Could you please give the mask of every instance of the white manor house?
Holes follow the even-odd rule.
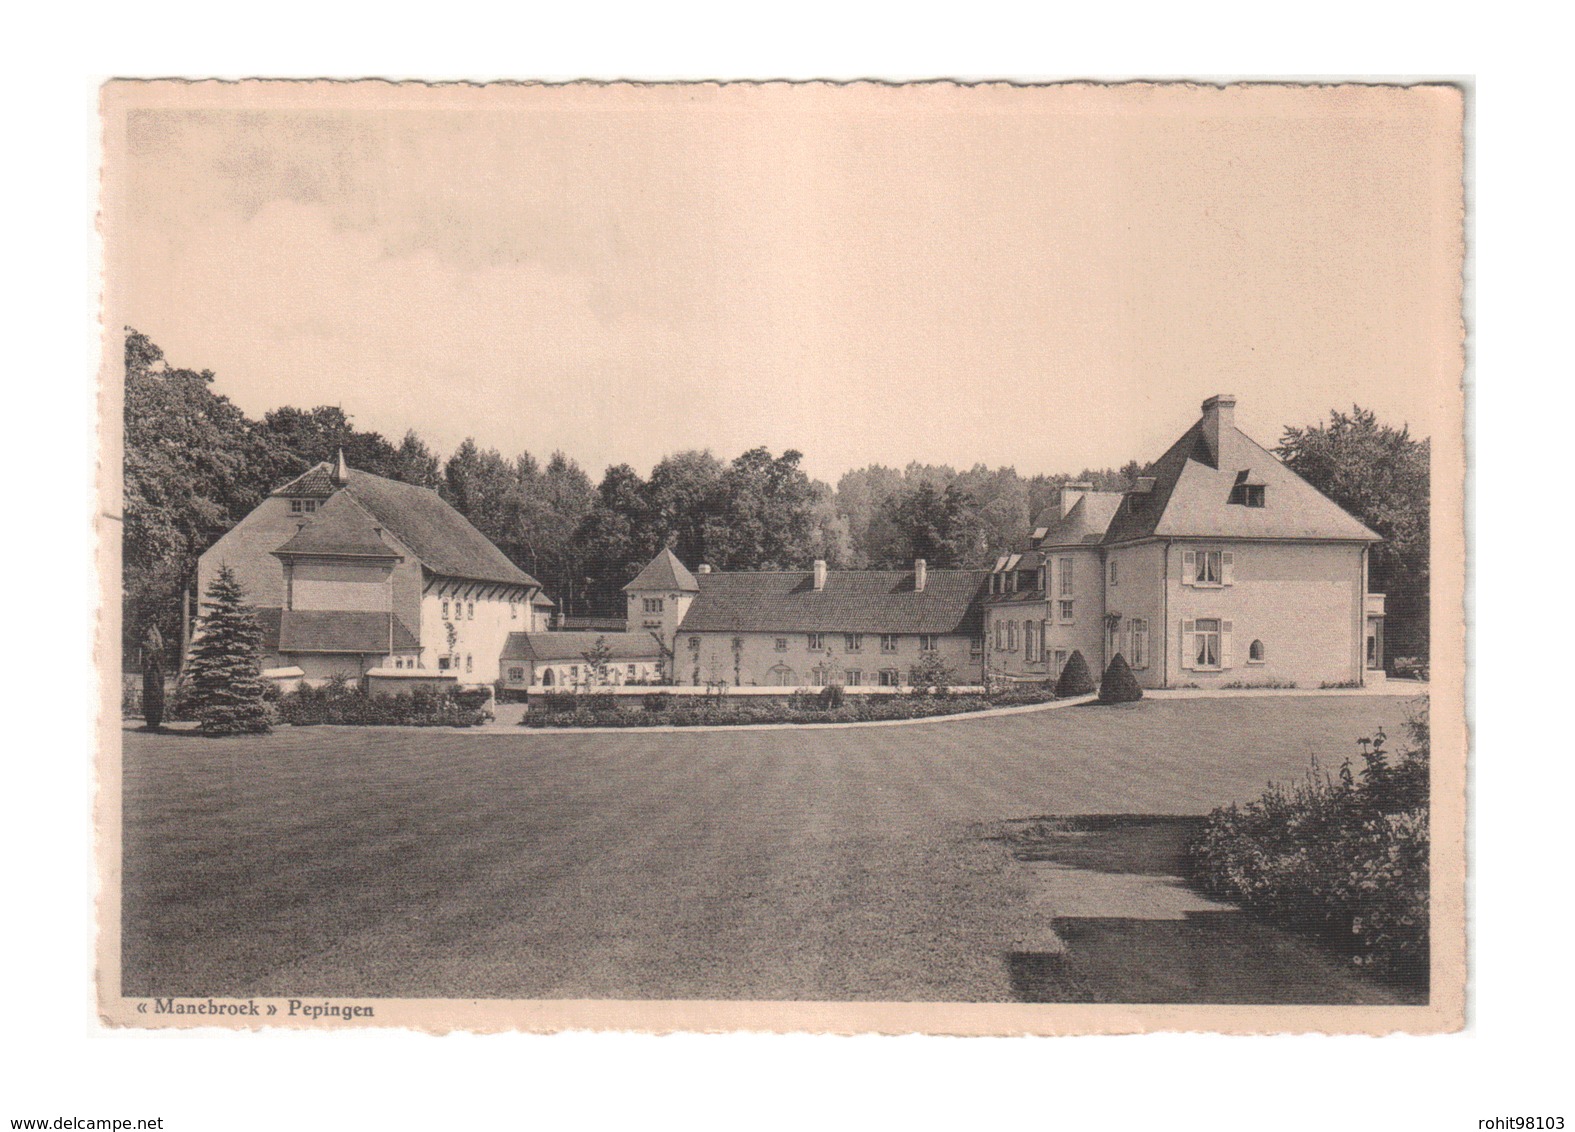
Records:
[[[267,674],[282,679],[373,678],[391,683],[429,678],[520,689],[583,686],[590,682],[754,686],[903,686],[927,656],[938,656],[958,683],[1054,679],[1075,649],[1096,675],[1120,651],[1146,688],[1235,684],[1359,684],[1382,679],[1384,596],[1367,593],[1368,552],[1378,537],[1234,427],[1235,398],[1221,394],[1204,402],[1201,416],[1143,477],[1121,492],[1095,492],[1088,484],[1070,484],[1015,551],[985,570],[931,569],[923,559],[902,570],[831,570],[820,560],[801,570],[726,572],[686,564],[664,549],[625,587],[628,615],[624,632],[563,632],[548,627],[552,603],[541,587],[433,491],[378,477],[336,461],[319,464],[278,489],[199,558],[198,589],[203,594],[221,565],[232,567],[264,624]],[[604,661],[599,678],[585,657],[595,649]]]

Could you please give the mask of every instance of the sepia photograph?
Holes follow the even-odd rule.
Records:
[[[1451,83],[446,83],[115,80],[102,87],[99,670],[97,1012],[109,1027],[980,1034],[1449,1032],[1466,1024],[1464,99]]]

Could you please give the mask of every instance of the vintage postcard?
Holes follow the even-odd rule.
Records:
[[[1441,1032],[1465,1025],[1464,230],[1463,92],[1449,84],[504,83],[115,81],[103,89],[103,280],[99,1004],[106,1023],[125,1027],[732,1030],[959,1034]]]

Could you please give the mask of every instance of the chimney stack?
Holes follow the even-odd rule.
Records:
[[[704,575],[712,572],[712,567],[708,564],[702,563],[697,566],[696,573]]]
[[[1234,410],[1237,398],[1231,394],[1219,394],[1206,399],[1202,405],[1202,421],[1204,434],[1217,467],[1221,458],[1221,439],[1234,428]]]
[[[914,561],[914,573],[915,577],[914,586],[915,592],[924,592],[927,581],[927,561],[921,557]]]
[[[816,592],[821,591],[825,588],[827,573],[827,565],[825,559],[816,559],[813,564],[813,587]]]
[[[1063,519],[1082,497],[1094,488],[1091,482],[1071,482],[1062,486],[1060,495],[1061,507],[1061,516]]]

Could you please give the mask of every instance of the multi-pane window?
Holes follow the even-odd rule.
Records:
[[[1059,592],[1062,597],[1071,597],[1073,593],[1073,559],[1069,557],[1062,557],[1059,561]]]
[[[779,652],[783,652],[787,651],[788,645],[788,639],[785,637],[777,637],[775,640],[775,650]]]
[[[1006,648],[1008,652],[1016,652],[1018,649],[1019,623],[1015,621],[1008,621],[1006,624],[1007,631],[1006,636],[1007,643]]]
[[[1128,659],[1132,668],[1147,668],[1149,647],[1148,638],[1148,623],[1146,619],[1134,618],[1129,623],[1130,644],[1129,649],[1130,655]]]
[[[899,638],[897,634],[880,634],[880,643],[881,651],[887,653],[892,653],[898,651],[898,644]]]
[[[807,633],[807,646],[810,651],[819,651],[825,649],[825,634],[821,633]]]
[[[862,650],[862,640],[863,634],[857,633],[844,634],[844,643],[845,651],[850,652],[856,652]]]
[[[1067,650],[1061,649],[1054,650],[1053,657],[1055,672],[1058,676],[1068,660],[1068,654]]]
[[[448,619],[450,614],[450,608],[448,600],[444,600],[441,605],[441,615],[442,619]]]
[[[699,651],[701,644],[701,639],[697,636],[692,636],[688,638],[688,646],[691,651]]]
[[[1117,561],[1113,559],[1109,563],[1108,567],[1109,577],[1109,586],[1116,587],[1119,581],[1119,565]]]
[[[851,669],[846,671],[845,681],[846,685],[853,687],[861,686],[862,682],[862,672],[858,669]]]
[[[1193,667],[1203,669],[1220,668],[1221,646],[1221,622],[1217,619],[1200,619],[1195,622],[1192,650]]]
[[[300,514],[304,513],[307,514],[314,513],[319,503],[315,500],[291,499],[291,513]]]
[[[1058,614],[1059,620],[1063,623],[1071,623],[1074,619],[1074,602],[1070,600],[1058,600]]]
[[[474,602],[467,602],[467,619],[474,619],[475,611]]]
[[[473,670],[473,655],[467,654],[465,658],[465,671],[468,673]]]
[[[633,663],[626,665],[627,679],[631,681],[636,679],[638,674],[637,665]]]
[[[984,646],[984,637],[980,636],[971,636],[969,643],[969,652],[971,657],[978,657],[982,655]]]
[[[1005,647],[1005,621],[998,620],[994,624],[994,647],[996,651],[1004,651]]]
[[[510,667],[508,670],[508,679],[512,682],[522,682],[524,678],[524,671],[523,667]]]
[[[1194,578],[1195,583],[1204,585],[1221,584],[1221,552],[1216,549],[1206,551],[1197,551]]]
[[[1230,504],[1242,505],[1248,507],[1261,508],[1265,506],[1265,489],[1264,485],[1237,482],[1233,487],[1228,500]]]
[[[938,636],[934,634],[920,634],[919,639],[919,645],[921,652],[928,652],[935,651],[939,648]]]
[[[901,678],[899,670],[892,668],[881,669],[879,675],[879,681],[881,686],[890,687],[897,687],[901,685]]]
[[[664,606],[664,599],[659,597],[655,598],[648,597],[643,599],[643,612],[648,613],[659,613],[663,612]]]
[[[570,665],[570,676],[571,680],[577,680],[579,676],[579,665]]]

